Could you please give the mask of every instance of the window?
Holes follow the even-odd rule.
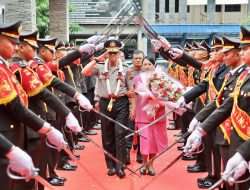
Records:
[[[222,6],[223,5],[216,5],[216,12],[221,12]]]
[[[241,10],[241,5],[239,4],[235,4],[233,5],[225,5],[225,12],[240,12]]]
[[[189,14],[190,10],[190,5],[188,5],[187,7],[187,11]]]
[[[155,12],[158,13],[159,13],[159,8],[160,10],[159,4],[160,4],[159,0],[156,0],[155,3]]]
[[[165,0],[165,12],[168,13],[169,13],[169,0]]]
[[[175,0],[175,11],[176,13],[179,12],[179,0]]]
[[[207,5],[204,5],[204,12],[207,12]]]

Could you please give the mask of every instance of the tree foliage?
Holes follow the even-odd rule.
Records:
[[[39,31],[40,35],[40,37],[44,37],[48,34],[49,18],[49,0],[36,0],[36,21],[37,27]]]
[[[37,27],[39,31],[40,35],[41,38],[46,37],[44,36],[48,35],[49,29],[49,0],[36,0],[36,19]],[[70,33],[73,33],[78,32],[82,30],[82,28],[79,24],[75,23],[70,23],[69,29]],[[69,12],[72,12],[76,10],[78,8],[73,5],[69,5]]]

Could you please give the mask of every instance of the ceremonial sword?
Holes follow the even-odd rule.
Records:
[[[212,186],[207,190],[213,190],[214,189],[225,181],[227,181],[225,180],[229,178],[229,176],[230,176],[236,171],[237,167],[235,167],[227,176],[226,178],[222,178],[216,182],[213,186]],[[243,183],[248,181],[249,179],[250,181],[250,175],[247,179],[236,181],[232,183]]]
[[[147,138],[141,135],[137,132],[136,132],[122,124],[113,119],[101,112],[93,108],[93,109],[90,110],[92,111],[103,117],[112,122],[118,125],[128,131],[132,133],[137,134],[142,137],[142,138],[147,139]],[[79,105],[79,109],[82,113],[83,111]]]
[[[33,174],[32,179],[33,179],[38,182],[46,188],[50,190],[56,190],[58,189],[54,187],[43,178],[39,175],[38,174],[39,169],[36,168],[33,170]],[[7,175],[11,178],[17,180],[27,180],[27,177],[21,176],[17,176],[12,173],[11,172],[9,165],[7,168]]]
[[[174,146],[175,145],[178,143],[179,143],[180,140],[187,137],[187,136],[191,133],[187,132],[185,134],[176,141],[166,148],[161,152],[147,162],[143,164],[137,169],[136,168],[135,172],[139,170],[143,167],[147,165],[157,158],[159,157]]]
[[[161,120],[167,116],[171,113],[175,111],[177,109],[175,108],[171,110],[158,118],[154,120],[154,121],[143,127],[142,128],[132,132],[136,133],[135,134],[137,134],[141,131],[153,125]],[[128,134],[130,135],[125,136],[125,138],[127,138],[133,135],[134,134]]]
[[[154,181],[162,174],[172,166],[181,158],[184,153],[183,152],[179,155],[170,163],[163,169],[158,173],[159,174],[155,176],[151,179],[153,180],[151,180],[146,184],[142,187],[139,189],[141,190],[145,189],[147,187]]]

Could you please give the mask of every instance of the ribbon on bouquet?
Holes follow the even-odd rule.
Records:
[[[158,109],[161,107],[166,107],[170,110],[173,110],[175,107],[175,102],[167,101],[162,98],[158,95],[155,94],[151,91],[149,89],[143,82],[139,82],[139,83],[137,86],[135,91],[140,95],[143,103],[146,101],[149,102],[141,109],[146,112],[149,117],[155,117]],[[174,111],[178,114],[181,115],[187,110],[183,108],[179,109],[175,109]]]

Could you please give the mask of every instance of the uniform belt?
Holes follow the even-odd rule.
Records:
[[[120,96],[116,98],[114,98],[112,99],[118,100],[127,99],[127,96],[123,95],[125,96]],[[109,98],[101,97],[100,99],[104,101],[108,101],[112,98]]]

